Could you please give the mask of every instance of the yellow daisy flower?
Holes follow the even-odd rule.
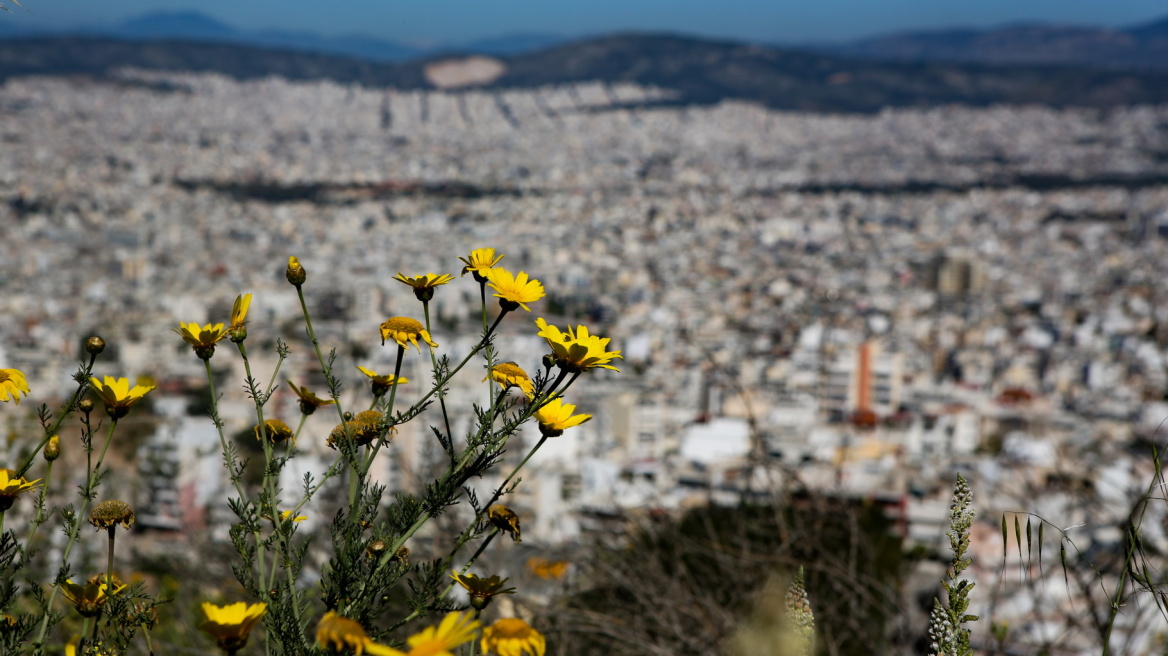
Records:
[[[480,624],[470,612],[464,613],[453,612],[447,614],[438,626],[431,626],[407,639],[407,643],[410,648],[408,652],[396,652],[395,656],[453,656],[454,649],[474,639]]]
[[[234,343],[242,342],[247,336],[246,318],[252,298],[252,294],[248,293],[239,296],[235,299],[231,315],[231,322],[227,329],[227,332]]]
[[[552,356],[560,367],[567,371],[576,373],[595,368],[603,368],[620,371],[609,363],[614,359],[623,357],[620,351],[605,351],[606,347],[611,340],[590,334],[586,326],[579,324],[574,332],[569,326],[566,332],[562,332],[558,327],[550,325],[542,317],[535,320],[540,329],[539,336],[543,337],[553,352]]]
[[[26,492],[31,491],[40,485],[41,479],[30,481],[22,477],[17,477],[15,471],[4,468],[0,468],[0,512],[7,510],[13,505],[17,496]]]
[[[392,317],[381,324],[380,329],[383,346],[387,339],[393,339],[401,348],[409,348],[410,343],[421,352],[418,343],[419,337],[433,349],[439,346],[433,342],[429,333],[419,321],[406,317]]]
[[[490,522],[503,531],[510,534],[514,542],[521,542],[521,532],[519,518],[517,514],[508,507],[500,504],[489,506],[488,515]]]
[[[242,649],[246,644],[251,631],[266,612],[266,603],[247,604],[240,602],[221,607],[205,601],[201,607],[207,619],[198,627],[215,639],[219,647],[230,654]]]
[[[415,277],[407,277],[399,271],[394,279],[408,285],[413,288],[416,297],[422,301],[428,301],[433,297],[434,289],[437,286],[446,284],[453,280],[452,274],[425,274]]]
[[[257,440],[262,440],[264,433],[264,427],[266,427],[266,433],[270,442],[274,444],[281,444],[291,439],[295,445],[295,435],[292,429],[284,422],[278,419],[269,419],[264,421],[263,426],[258,424],[253,427],[254,432]]]
[[[6,402],[11,399],[19,405],[21,399],[19,393],[23,393],[26,397],[30,391],[25,376],[21,371],[14,369],[0,369],[0,400]]]
[[[495,255],[495,248],[482,248],[471,251],[468,257],[459,257],[460,260],[466,264],[461,273],[462,276],[469,272],[473,273],[475,280],[481,283],[487,281],[486,272],[496,265],[505,255]]]
[[[514,362],[503,362],[492,367],[487,377],[484,377],[483,382],[489,378],[495,381],[505,390],[512,386],[519,388],[529,400],[534,397],[534,386],[528,374]]]
[[[585,414],[571,415],[577,409],[575,405],[563,403],[563,399],[557,398],[544,405],[533,414],[538,421],[541,434],[546,437],[556,437],[562,435],[565,429],[577,426],[590,420],[593,416]]]
[[[110,376],[105,376],[103,382],[94,377],[90,379],[92,387],[105,404],[107,414],[115,420],[125,416],[132,405],[154,389],[154,386],[135,385],[131,390],[128,377],[115,379]]]
[[[515,587],[507,588],[503,587],[508,579],[501,579],[496,575],[486,578],[481,578],[473,574],[461,574],[453,569],[450,576],[469,593],[471,606],[480,611],[489,604],[493,596],[504,594],[515,594]]]
[[[84,617],[93,617],[99,614],[101,608],[110,596],[119,594],[128,586],[118,585],[110,586],[98,579],[83,585],[74,584],[70,579],[60,585],[61,592],[68,600],[74,604],[76,610]]]
[[[356,656],[360,656],[364,653],[368,653],[374,656],[396,656],[402,652],[374,642],[359,623],[353,620],[339,616],[335,611],[327,611],[318,624],[316,634],[317,643],[323,648],[327,649],[331,646],[338,652],[348,649],[352,650]]]
[[[522,271],[515,275],[500,267],[485,270],[489,282],[488,286],[498,292],[492,296],[500,298],[500,306],[508,311],[521,307],[526,311],[530,311],[526,304],[537,301],[546,295],[542,284],[536,279],[529,279],[527,273]]]
[[[521,619],[515,618],[505,618],[497,621],[491,626],[484,628],[481,641],[481,650],[484,654],[491,653],[497,656],[522,656],[526,654],[533,656],[544,656],[546,649],[546,640],[542,635]]]
[[[406,384],[409,382],[408,378],[402,377],[396,377],[392,374],[388,375],[380,375],[373,371],[364,367],[357,365],[358,370],[371,379],[372,393],[376,396],[381,396],[385,394],[391,386]]]
[[[306,387],[300,387],[295,384],[291,380],[287,380],[288,384],[297,396],[299,400],[299,404],[302,414],[307,415],[312,415],[320,406],[336,404],[336,400],[330,399],[322,399],[317,396]]]
[[[189,344],[200,359],[207,360],[214,354],[215,344],[228,335],[222,323],[214,324],[209,323],[201,327],[197,322],[185,323],[180,322],[179,328],[172,329],[178,334]]]

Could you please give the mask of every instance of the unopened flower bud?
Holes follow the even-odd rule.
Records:
[[[46,460],[51,462],[56,460],[60,455],[59,436],[53,435],[45,446],[43,451],[43,455]]]
[[[84,399],[79,402],[79,408],[82,413],[88,414],[93,411],[94,406],[94,402],[90,399]]]
[[[306,271],[295,256],[290,256],[286,271],[286,278],[293,285],[298,287],[306,282]]]
[[[85,341],[85,348],[88,353],[92,355],[97,355],[103,352],[105,347],[104,339],[99,336],[92,336]]]
[[[230,340],[234,343],[239,343],[244,341],[247,337],[247,328],[245,324],[241,326],[229,328],[227,332]]]
[[[370,542],[367,546],[365,552],[367,557],[372,558],[379,558],[387,548],[387,543],[383,540],[378,539]]]

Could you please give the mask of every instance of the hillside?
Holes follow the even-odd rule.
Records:
[[[880,62],[802,51],[666,35],[627,34],[580,41],[529,54],[499,58],[506,70],[486,88],[515,88],[552,85],[578,81],[631,82],[674,90],[677,104],[711,104],[727,99],[755,101],[772,108],[824,112],[873,112],[885,107],[922,107],[956,103],[980,106],[1000,103],[1098,107],[1168,102],[1168,72],[1121,72],[1070,66],[1017,66],[951,63]],[[82,75],[102,77],[119,68],[216,72],[241,80],[274,75],[294,80],[327,79],[371,87],[430,88],[424,70],[433,60],[388,64],[345,57],[228,44],[177,40],[131,41],[94,37],[32,37],[0,40],[0,79],[28,75]]]

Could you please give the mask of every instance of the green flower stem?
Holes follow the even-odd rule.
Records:
[[[450,441],[451,448],[448,454],[453,463],[455,455],[453,444],[453,436],[451,431],[449,418],[445,402],[445,394],[439,392],[439,403],[444,422],[447,437]],[[433,378],[437,385],[440,375],[437,359],[432,348],[430,350],[430,357],[432,364]],[[429,301],[423,301],[426,331],[432,335],[429,307]]]
[[[36,506],[37,510],[36,515],[31,525],[27,536],[24,543],[24,552],[30,548],[35,535],[38,529],[46,520],[44,513],[46,499],[54,461],[48,461],[44,478]],[[3,512],[0,512],[0,535],[3,535]]]
[[[481,310],[483,331],[485,336],[488,330],[488,320],[486,288],[487,281],[484,279],[480,281]],[[487,382],[488,392],[487,398],[490,400],[492,396],[491,380],[489,375],[493,362],[493,352],[489,345],[488,345],[485,351],[486,368],[488,372]]]
[[[292,438],[292,442],[295,444],[306,421],[307,415],[302,413],[301,418],[295,431]]]
[[[116,525],[107,527],[108,537],[108,546],[107,569],[106,584],[112,592],[113,588],[114,556],[116,531]]]
[[[112,419],[107,434],[106,442],[96,467],[87,466],[87,478],[85,487],[81,494],[82,498],[80,511],[74,515],[68,528],[66,545],[62,553],[61,561],[63,565],[68,563],[71,552],[79,538],[80,524],[87,515],[89,504],[94,496],[97,483],[96,473],[99,468],[117,425],[117,419]],[[49,612],[42,619],[36,642],[37,645],[43,645],[48,628]],[[54,582],[46,607],[50,610],[61,587]],[[91,457],[93,448],[88,448],[87,453],[87,462]]]
[[[389,393],[389,397],[384,417],[386,421],[391,421],[396,398],[397,390],[400,384],[397,381],[400,374],[404,358],[405,348],[399,344],[395,365],[393,377],[394,383],[391,387]],[[368,455],[363,462],[362,471],[363,476],[368,472],[377,453],[385,442],[384,436],[380,436],[375,445],[369,449]]]
[[[62,410],[52,425],[46,431],[45,435],[37,446],[29,455],[25,462],[16,471],[16,477],[22,477],[28,471],[37,455],[41,452],[52,436],[58,434],[59,429],[66,417],[75,409],[85,393],[89,388],[89,379],[91,375],[93,365],[96,359],[96,354],[91,354],[89,361],[79,373],[80,382],[69,402],[62,406]]]
[[[368,410],[375,410],[378,404],[384,396],[384,393],[379,395],[375,395],[372,400]],[[395,381],[394,385],[395,387],[397,383]]]
[[[143,635],[147,645],[149,655],[154,656],[154,652],[152,644],[152,640],[150,634],[150,629],[144,624],[140,625],[143,631]]]
[[[219,416],[217,405],[217,396],[209,360],[204,360],[206,376],[208,381],[213,423],[215,424],[221,445],[221,449],[229,468],[235,464],[229,459],[230,451],[223,430],[223,423]],[[264,553],[261,534],[258,527],[252,531],[256,546],[257,569],[255,574],[257,586],[260,590],[261,596],[267,601],[267,590],[263,589]],[[235,471],[229,471],[229,475],[241,504],[246,503],[248,499],[243,490]],[[266,444],[268,439],[261,440]]]
[[[326,375],[331,377],[331,369],[323,356],[318,340],[315,335],[310,316],[303,293],[301,285],[295,285],[306,326],[306,330],[323,371]],[[330,387],[330,397],[336,401],[334,405],[342,425],[344,424],[344,413],[339,396],[332,396],[333,391]]]
[[[314,330],[301,285],[295,285],[306,326],[306,330],[312,344],[322,370],[330,381],[330,397],[335,401],[334,406],[347,438],[351,439],[351,428],[347,425],[341,401],[332,384],[331,368],[324,357]],[[358,471],[358,467],[352,458],[345,457],[351,475],[349,498],[351,510],[355,506],[357,478],[364,476]]]
[[[272,479],[271,465],[273,457],[273,446],[270,441],[263,411],[263,407],[267,397],[260,398],[254,386],[254,380],[250,366],[250,362],[243,341],[236,344],[244,364],[246,377],[254,401],[264,456],[264,471],[261,485],[260,508],[261,517],[266,513],[274,518],[280,501],[276,497],[277,493],[276,484]],[[268,588],[264,585],[263,574],[263,566],[261,561],[259,572],[261,587]],[[257,553],[263,548],[257,543]],[[275,382],[275,372],[271,381]],[[263,501],[267,499],[267,508]],[[280,367],[278,363],[276,373]],[[207,365],[209,370],[209,359]]]
[[[524,466],[530,459],[542,446],[548,438],[542,435],[541,438],[533,448],[529,450],[524,458],[511,472],[496,491],[489,502],[483,506],[483,511],[479,513],[479,516],[488,511],[490,506],[496,503],[504,493],[508,484]],[[479,517],[476,517],[476,523]]]

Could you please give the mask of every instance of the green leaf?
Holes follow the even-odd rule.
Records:
[[[1032,530],[1031,517],[1028,517],[1026,524],[1027,559],[1028,565],[1032,559]]]
[[[1006,516],[1004,513],[1001,520],[1001,527],[1003,543],[1003,571],[1004,573],[1008,549],[1008,534]]]

